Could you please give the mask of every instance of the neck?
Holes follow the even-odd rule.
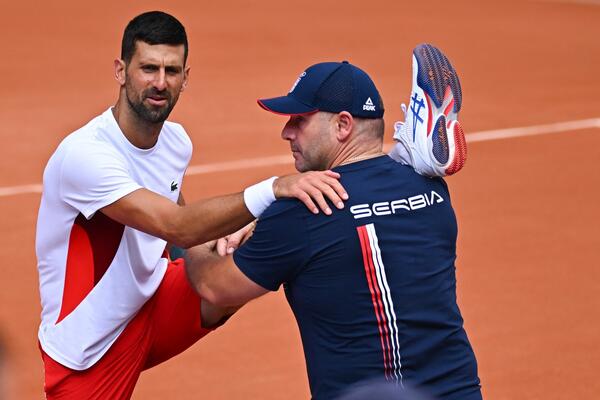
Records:
[[[116,104],[112,109],[113,115],[116,121],[127,140],[135,146],[142,149],[148,149],[153,147],[157,142],[163,123],[150,123],[141,119],[130,106],[124,94],[121,94]]]
[[[360,161],[381,156],[385,154],[382,149],[382,143],[378,142],[367,146],[353,147],[355,148],[348,147],[342,150],[332,163],[330,169],[340,165],[344,165],[349,164]]]

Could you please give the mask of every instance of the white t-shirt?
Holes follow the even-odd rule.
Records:
[[[57,362],[76,370],[87,369],[100,359],[147,300],[154,294],[162,280],[167,267],[167,260],[164,256],[165,241],[120,224],[102,214],[99,209],[140,188],[146,188],[177,202],[184,174],[192,154],[191,141],[181,125],[166,121],[155,146],[150,149],[138,149],[125,138],[110,109],[64,139],[50,159],[44,172],[43,191],[37,224],[36,241],[42,310],[41,323],[38,334],[42,349]]]

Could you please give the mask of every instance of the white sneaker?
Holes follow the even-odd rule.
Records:
[[[398,142],[389,154],[395,160],[412,166],[419,174],[432,177],[452,175],[460,170],[466,162],[467,148],[463,130],[457,119],[462,104],[462,93],[458,76],[445,55],[437,48],[429,44],[421,44],[413,50],[413,60],[412,91],[408,109],[403,103],[402,108],[405,114],[405,122],[396,122],[394,137]]]

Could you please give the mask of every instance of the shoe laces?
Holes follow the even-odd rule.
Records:
[[[394,124],[394,128],[395,134],[398,133],[405,123],[407,115],[407,107],[405,103],[402,103],[400,107],[404,115],[404,121],[396,121]]]

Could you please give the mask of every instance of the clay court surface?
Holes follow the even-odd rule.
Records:
[[[409,101],[411,49],[420,42],[431,42],[443,49],[461,75],[464,97],[461,119],[469,141],[469,160],[464,170],[448,180],[459,220],[458,293],[468,332],[478,358],[484,398],[499,400],[600,399],[600,125],[600,1],[439,2],[373,1],[225,1],[217,2],[117,2],[3,2],[0,115],[3,156],[0,160],[0,252],[6,260],[0,268],[0,334],[7,349],[6,388],[0,395],[12,399],[41,399],[43,379],[36,337],[40,311],[34,244],[35,226],[42,172],[46,161],[61,139],[115,102],[118,87],[113,78],[113,60],[119,55],[122,30],[130,18],[143,11],[160,8],[182,19],[190,39],[191,82],[170,119],[183,123],[191,136],[196,150],[183,188],[187,201],[239,190],[261,178],[294,171],[287,145],[278,136],[285,119],[257,108],[255,98],[284,94],[304,67],[317,62],[347,59],[370,72],[385,99],[389,143],[392,123],[401,118],[400,103]],[[275,293],[248,304],[223,327],[180,356],[143,374],[134,394],[134,399],[307,399],[309,395],[299,334],[282,293]],[[485,131],[545,125],[532,130],[517,129],[490,134]]]

